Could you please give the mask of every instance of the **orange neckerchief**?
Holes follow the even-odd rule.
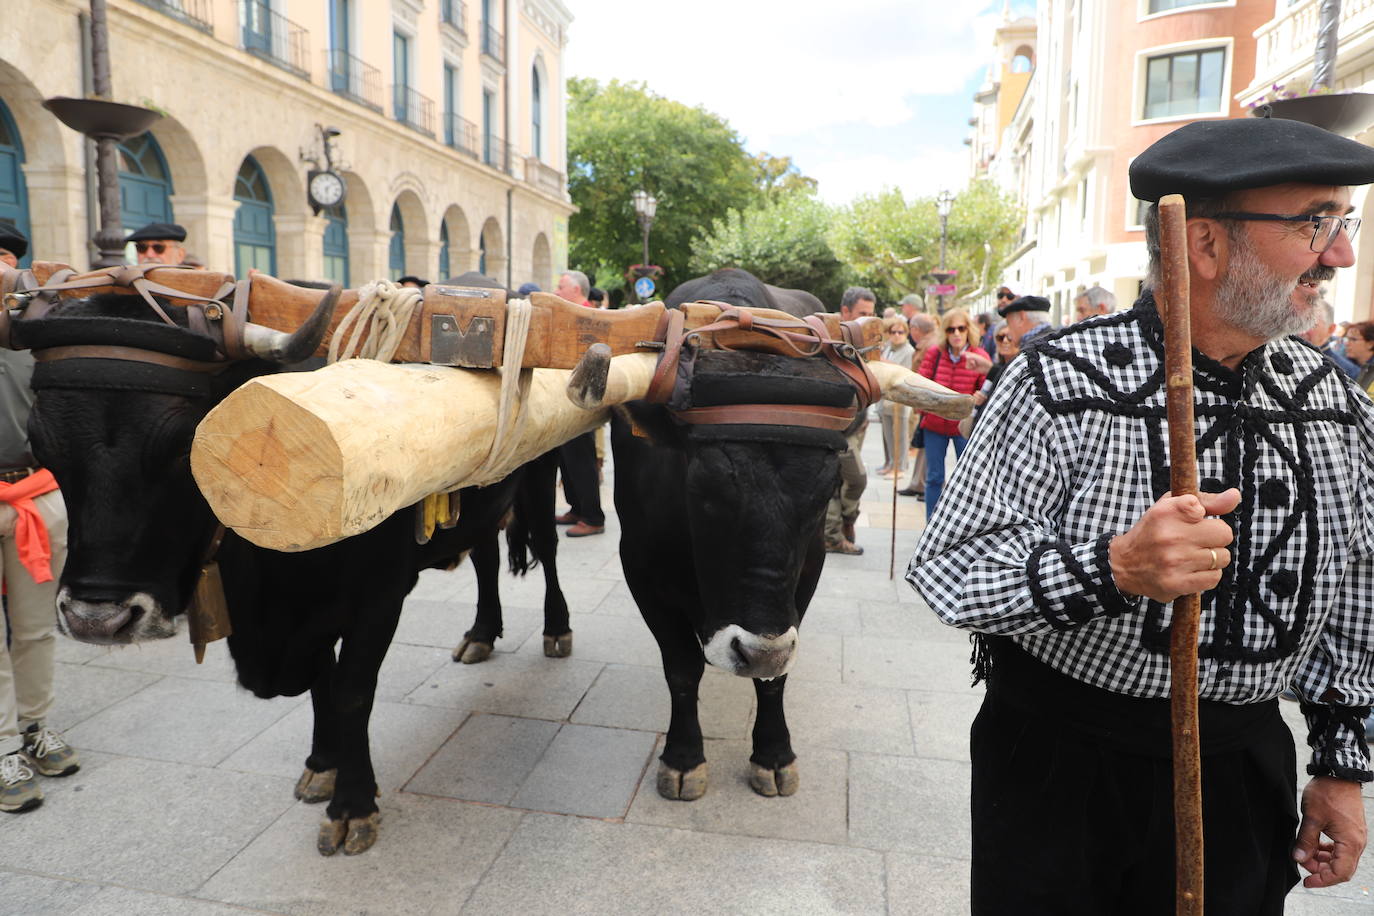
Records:
[[[15,535],[20,562],[28,571],[36,583],[50,582],[54,578],[51,569],[51,549],[48,530],[34,502],[34,498],[58,489],[58,485],[50,470],[41,469],[25,479],[14,483],[0,482],[0,501],[11,505],[17,512]]]

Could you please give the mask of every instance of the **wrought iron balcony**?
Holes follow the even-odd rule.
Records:
[[[381,72],[345,51],[336,48],[325,51],[325,58],[329,88],[334,92],[380,113],[383,109],[383,84]]]
[[[211,0],[138,0],[144,5],[157,10],[177,20],[207,33],[213,33],[212,8]]]
[[[526,181],[552,193],[556,195],[562,195],[564,178],[563,173],[544,163],[536,157],[526,157],[525,172]]]
[[[434,137],[434,102],[410,87],[402,84],[393,84],[392,89],[393,115],[396,120],[430,137]]]
[[[463,0],[441,0],[440,9],[440,22],[454,27],[459,33],[466,34],[465,21],[466,9]]]
[[[475,159],[479,158],[479,131],[476,124],[453,113],[445,113],[444,118],[444,142],[449,146]]]
[[[277,13],[260,0],[240,0],[240,21],[243,45],[245,50],[301,77],[309,79],[308,48],[308,34],[306,30]]]
[[[482,32],[481,52],[495,60],[499,63],[504,64],[504,49],[501,32],[488,24],[483,23]]]

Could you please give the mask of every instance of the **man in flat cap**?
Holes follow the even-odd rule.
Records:
[[[1033,295],[1019,297],[1000,306],[997,311],[1000,316],[1006,319],[1008,333],[1022,350],[1035,340],[1053,330],[1050,320],[1050,303],[1046,298]]]
[[[125,244],[134,243],[138,264],[154,264],[175,265],[183,263],[187,255],[183,245],[187,234],[185,228],[175,223],[150,223],[130,234],[125,240]]]
[[[17,268],[20,260],[27,254],[29,247],[29,242],[26,236],[16,228],[11,225],[0,223],[0,261],[12,268]]]
[[[1145,293],[1132,309],[1041,335],[1005,372],[915,552],[906,577],[943,621],[974,633],[976,678],[987,680],[986,698],[972,727],[973,913],[1161,914],[1174,912],[1174,839],[1171,801],[1169,632],[1173,599],[1200,591],[1199,678],[1207,914],[1279,914],[1302,866],[1308,888],[1350,880],[1366,840],[1360,785],[1372,778],[1363,727],[1374,689],[1374,406],[1336,367],[1295,336],[1312,325],[1319,283],[1354,262],[1350,186],[1374,183],[1374,149],[1295,121],[1248,118],[1191,123],[1162,138],[1134,160],[1129,173],[1135,197],[1156,203],[1146,220],[1150,267]],[[1158,199],[1169,192],[1186,196],[1199,496],[1171,497],[1161,324],[1152,292],[1159,280]],[[1299,822],[1294,745],[1275,698],[1290,684],[1300,697],[1311,751]]]

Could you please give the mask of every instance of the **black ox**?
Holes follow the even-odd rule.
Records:
[[[56,347],[111,344],[197,361],[215,359],[215,343],[185,327],[186,309],[166,307],[177,326],[166,324],[137,296],[109,294],[62,301],[43,317],[13,321],[13,343],[35,350],[37,398],[28,424],[35,456],[59,481],[70,516],[69,545],[58,598],[61,630],[81,641],[111,644],[171,637],[192,592],[217,523],[192,478],[188,456],[197,424],[215,404],[248,379],[275,371],[314,352],[328,325],[333,296],[296,332],[273,348],[276,363],[260,359],[232,362],[216,373],[187,371],[132,359],[52,358]],[[379,669],[396,629],[403,601],[425,568],[452,568],[471,550],[479,586],[477,621],[454,657],[473,641],[491,643],[500,633],[498,528],[514,509],[507,532],[512,570],[524,572],[530,553],[545,568],[545,654],[568,654],[571,639],[568,611],[557,580],[553,458],[546,454],[494,486],[461,491],[461,517],[454,528],[436,530],[429,543],[417,545],[412,511],[400,511],[367,533],[306,553],[282,553],[256,547],[229,531],[216,554],[233,629],[228,641],[240,684],[262,699],[311,691],[314,720],[313,742],[295,795],[307,801],[330,800],[317,842],[321,854],[362,852],[376,841],[378,807],[367,731]]]

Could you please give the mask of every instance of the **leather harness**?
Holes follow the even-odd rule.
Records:
[[[718,320],[684,333],[685,313],[678,308],[664,310],[653,338],[663,351],[645,397],[647,402],[667,405],[681,381],[679,370],[683,346],[695,346],[703,333],[731,330],[752,331],[784,342],[797,358],[826,358],[856,390],[856,405],[844,408],[791,404],[737,404],[669,409],[673,417],[686,424],[717,425],[745,424],[756,425],[797,426],[841,432],[851,424],[857,414],[882,397],[881,387],[860,356],[855,342],[862,339],[857,321],[841,323],[843,340],[831,339],[823,320],[815,315],[789,320],[760,317],[750,310],[722,302],[710,302],[722,308]],[[717,336],[715,346],[721,349],[735,349],[722,344]]]

